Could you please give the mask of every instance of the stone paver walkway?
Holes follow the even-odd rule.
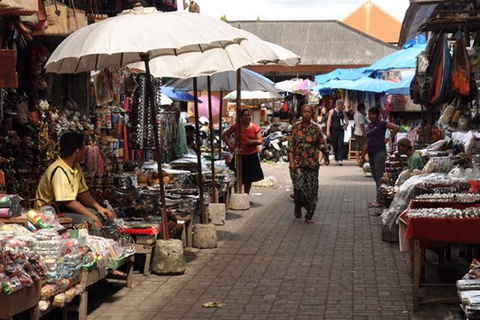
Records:
[[[377,209],[367,209],[367,201],[374,199],[374,184],[372,178],[366,178],[351,162],[343,167],[328,166],[320,169],[321,192],[315,217],[317,223],[311,225],[293,217],[293,202],[289,196],[291,185],[286,164],[264,164],[265,176],[276,176],[280,188],[254,188],[251,197],[253,204],[250,210],[242,212],[228,212],[226,225],[218,227],[218,248],[205,250],[187,249],[185,254],[188,262],[186,275],[177,276],[135,275],[133,289],[128,289],[113,283],[96,287],[90,295],[89,319],[267,319],[441,319],[454,305],[421,306],[422,311],[416,315],[411,312],[412,298],[411,279],[409,275],[409,254],[399,252],[398,245],[381,241],[381,217],[372,215]],[[213,309],[202,308],[202,303],[211,301],[226,303],[225,307]],[[441,291],[434,289],[422,294],[433,294]]]

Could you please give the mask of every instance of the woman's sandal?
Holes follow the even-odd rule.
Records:
[[[299,212],[294,212],[294,213],[295,218],[299,218],[298,219],[302,218],[302,214],[301,211]]]
[[[312,224],[316,222],[312,219],[305,219],[305,223]]]

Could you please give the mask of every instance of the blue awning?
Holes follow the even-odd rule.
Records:
[[[391,88],[386,91],[386,93],[392,94],[403,95],[410,95],[410,85],[412,81],[415,74],[415,72],[413,71],[405,71],[407,72],[402,72],[402,80],[394,84]]]
[[[412,45],[405,49],[400,50],[383,58],[378,60],[365,69],[372,72],[381,70],[398,69],[410,69],[416,67],[416,58],[420,52],[425,51],[426,44],[422,43],[417,43]]]
[[[380,93],[392,88],[394,84],[393,82],[378,79],[374,79],[369,77],[363,77],[356,80],[333,80],[326,83],[322,85],[318,85],[313,89],[316,91],[322,91],[328,89],[342,89],[351,90]]]
[[[374,71],[367,71],[366,67],[361,68],[349,69],[337,69],[331,72],[326,74],[316,75],[315,78],[315,82],[320,85],[332,80],[355,80],[364,77],[368,76]]]

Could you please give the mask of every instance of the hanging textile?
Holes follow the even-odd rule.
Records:
[[[154,136],[154,132],[152,120],[153,116],[157,119],[160,117],[159,112],[160,99],[158,93],[154,98],[154,102],[156,113],[155,115],[151,113],[150,103],[147,95],[146,74],[139,74],[137,77],[137,86],[134,92],[133,101],[131,108],[132,138],[131,146],[129,147],[136,149],[148,149],[152,150],[155,149]],[[152,77],[152,83],[154,87],[154,92],[160,92],[160,82]]]
[[[177,158],[181,158],[182,157],[186,154],[188,153],[188,149],[187,144],[185,126],[183,120],[184,119],[180,119],[179,125],[177,126],[176,131],[177,132],[176,139],[176,149],[175,154]]]

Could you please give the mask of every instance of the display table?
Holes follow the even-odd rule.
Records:
[[[42,285],[41,282],[37,282],[30,287],[29,287],[8,295],[0,291],[0,319],[13,319],[14,315],[21,313],[29,309],[36,307],[40,298],[41,288]]]
[[[427,284],[421,283],[422,253],[422,249],[442,245],[448,245],[453,243],[470,244],[480,244],[480,218],[406,218],[407,210],[399,218],[400,223],[406,224],[406,230],[405,239],[411,239],[412,245],[411,257],[413,284],[413,312],[418,311],[420,304],[454,302],[458,301],[458,297],[420,300],[419,293],[420,286],[450,286],[456,284]]]

